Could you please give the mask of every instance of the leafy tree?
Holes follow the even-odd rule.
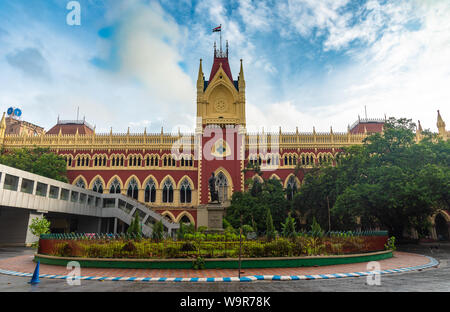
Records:
[[[346,148],[336,158],[337,165],[316,169],[306,174],[303,185],[295,198],[293,208],[297,215],[305,219],[310,223],[312,218],[316,218],[318,223],[324,228],[328,220],[328,199],[330,207],[332,228],[342,230],[380,227],[388,230],[394,236],[401,237],[406,229],[414,228],[423,233],[429,226],[428,218],[438,209],[449,209],[450,197],[450,142],[444,141],[429,132],[424,132],[424,138],[419,142],[415,141],[414,124],[410,120],[390,118],[385,124],[383,133],[374,134],[365,139],[363,145]]]
[[[50,233],[50,227],[51,223],[44,217],[40,218],[33,218],[29,226],[30,231],[33,235],[38,237],[39,238],[42,234],[46,234]],[[32,244],[33,248],[37,248],[38,244],[38,241]]]
[[[164,226],[162,222],[163,221],[159,221],[154,224],[152,234],[152,238],[158,240],[162,240],[164,237]]]
[[[284,237],[291,238],[295,237],[296,233],[295,227],[296,225],[295,219],[292,217],[289,214],[285,221],[286,222],[282,224],[282,236]]]
[[[139,237],[140,236],[142,236],[142,232],[141,225],[140,221],[139,214],[136,213],[136,214],[129,227],[127,231],[128,234],[133,234]]]
[[[250,233],[254,232],[254,228],[253,230],[252,226],[248,225],[243,225],[242,227],[243,235],[246,236]]]
[[[265,179],[260,172],[259,175],[263,180],[263,182],[256,182],[252,181],[252,185],[247,191],[234,193],[231,200],[231,205],[227,208],[226,215],[226,219],[233,227],[238,228],[241,223],[240,218],[242,214],[242,224],[251,224],[254,230],[259,233],[266,232],[266,222],[265,217],[268,208],[273,216],[273,223],[276,229],[281,229],[281,225],[286,217],[291,207],[291,203],[286,199],[286,195],[281,182],[276,179]]]
[[[16,149],[8,151],[2,150],[0,153],[0,164],[12,167],[64,182],[68,182],[67,175],[66,161],[63,157],[53,153],[48,149],[42,148],[27,149],[24,148],[20,149]]]
[[[267,209],[266,218],[266,237],[268,240],[272,240],[276,238],[276,232],[273,223],[272,215],[271,214],[270,209]]]
[[[324,231],[322,229],[320,225],[316,220],[314,217],[313,220],[311,227],[311,232],[312,236],[318,237],[322,237],[324,235]]]

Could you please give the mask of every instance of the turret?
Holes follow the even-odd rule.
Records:
[[[5,137],[6,130],[6,126],[5,113],[4,111],[0,124],[0,142],[2,145]]]
[[[204,80],[204,76],[202,68],[202,59],[200,59],[199,72],[198,71],[197,89],[197,94],[199,94],[203,93],[204,89],[204,85],[205,81]]]
[[[446,125],[442,118],[440,114],[440,112],[438,109],[437,126],[439,134],[441,137],[445,137],[446,135],[446,128],[445,130]]]
[[[240,63],[240,71],[238,79],[239,92],[245,94],[245,83],[243,67],[243,61],[241,58]]]
[[[419,141],[422,139],[422,132],[423,130],[421,124],[419,119],[418,124],[416,131],[416,140]]]

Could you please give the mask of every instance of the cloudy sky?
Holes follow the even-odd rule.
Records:
[[[1,0],[0,7],[0,109],[5,112],[8,107],[21,107],[24,119],[49,129],[55,124],[58,116],[62,119],[75,119],[79,108],[81,117],[96,126],[97,132],[107,132],[112,126],[114,132],[125,132],[129,126],[132,132],[159,131],[162,125],[166,131],[189,130],[195,127],[195,89],[199,60],[203,59],[205,76],[208,78],[213,59],[213,44],[219,35],[210,31],[221,23],[223,38],[229,41],[231,70],[235,80],[239,70],[239,60],[243,58],[247,90],[247,122],[249,130],[282,128],[310,132],[315,125],[317,131],[344,131],[367,109],[368,117],[383,119],[385,115],[421,120],[422,126],[436,131],[437,109],[450,126],[450,0],[283,0],[279,1],[223,0],[159,0],[78,0],[81,7],[81,26],[67,25],[68,0]]]

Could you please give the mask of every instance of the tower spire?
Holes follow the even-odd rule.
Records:
[[[199,86],[200,84],[203,85],[204,77],[203,71],[202,68],[202,59],[200,59],[199,68],[197,84]]]
[[[440,137],[441,136],[445,138],[446,136],[446,128],[445,130],[446,125],[444,121],[441,116],[440,112],[438,109],[437,126]]]

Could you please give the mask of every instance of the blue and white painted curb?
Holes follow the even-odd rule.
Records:
[[[145,282],[249,282],[263,280],[281,281],[292,280],[308,280],[329,279],[353,277],[368,276],[379,274],[385,274],[400,273],[425,269],[437,266],[439,263],[436,259],[426,256],[431,261],[424,265],[396,269],[392,269],[377,271],[358,272],[346,273],[325,274],[311,275],[294,275],[290,276],[274,275],[257,275],[241,277],[226,277],[204,278],[198,278],[150,277],[110,277],[88,276],[77,276],[42,274],[38,278],[61,279],[99,280],[101,281],[122,281]],[[0,274],[24,277],[31,277],[33,273],[24,273],[0,269]]]

